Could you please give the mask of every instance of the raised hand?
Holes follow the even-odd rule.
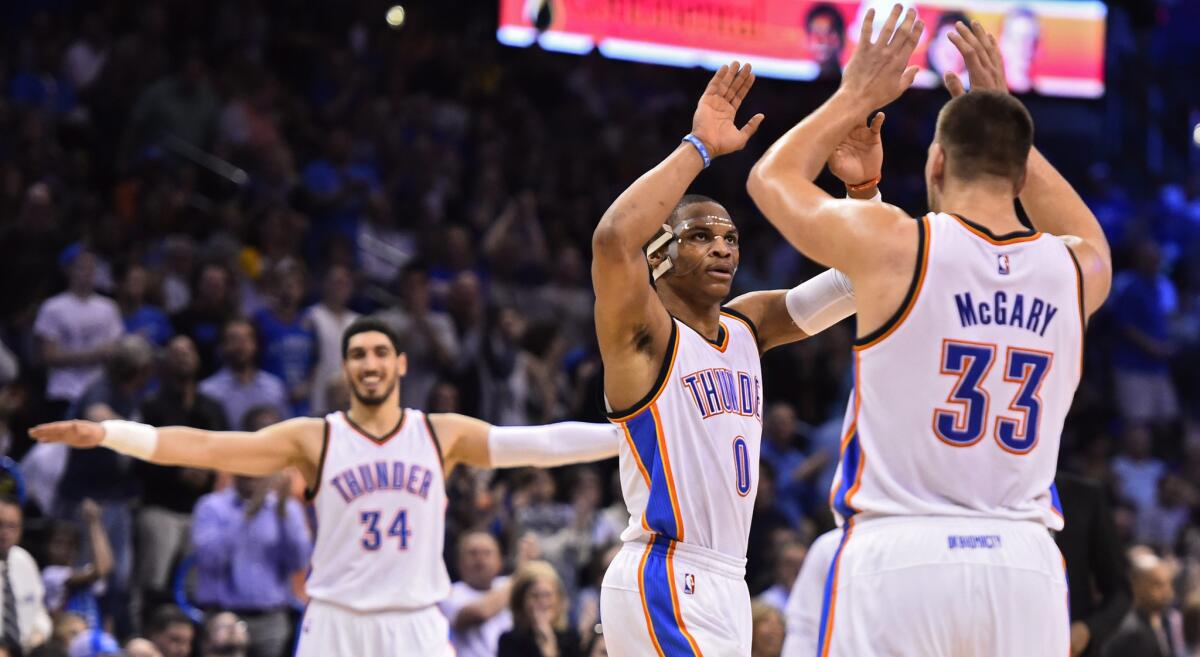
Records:
[[[907,65],[924,29],[924,22],[918,18],[914,9],[908,9],[900,23],[903,7],[896,3],[887,19],[876,41],[871,41],[875,13],[873,9],[869,10],[864,18],[857,48],[847,64],[843,74],[841,88],[859,97],[872,107],[882,107],[895,100],[912,85],[919,68]]]
[[[74,448],[92,448],[98,446],[104,438],[104,428],[97,423],[83,420],[70,420],[39,425],[29,430],[30,436],[39,442],[54,443],[63,443]]]
[[[883,158],[881,130],[886,115],[881,112],[876,114],[869,125],[861,125],[853,129],[834,150],[827,163],[831,173],[848,186],[861,184],[878,178],[881,173]]]
[[[712,158],[741,150],[756,131],[764,118],[763,114],[756,114],[740,129],[735,126],[736,112],[756,79],[749,64],[742,66],[736,61],[728,65],[723,65],[709,82],[699,102],[693,118],[692,134],[702,141]]]
[[[1006,81],[1004,64],[996,38],[985,30],[978,21],[973,21],[969,27],[960,21],[955,25],[956,31],[948,34],[950,40],[960,52],[964,58],[972,89],[997,91],[1007,93],[1009,89]],[[954,72],[947,72],[944,76],[944,83],[952,96],[957,97],[966,92],[962,81]]]

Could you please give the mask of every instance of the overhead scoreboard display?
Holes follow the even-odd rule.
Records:
[[[500,0],[498,38],[503,44],[583,55],[595,50],[608,58],[685,67],[715,68],[734,59],[752,63],[757,75],[804,81],[836,76],[855,49],[863,16],[871,8],[886,16],[895,0]],[[1105,4],[1095,0],[927,0],[900,3],[916,10],[928,26],[910,62],[923,68],[915,84],[928,88],[938,86],[941,72],[965,72],[962,58],[945,36],[956,20],[977,20],[1000,40],[1010,86],[1015,92],[1094,99],[1104,94]]]

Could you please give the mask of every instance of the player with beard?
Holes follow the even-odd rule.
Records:
[[[302,657],[345,655],[372,657],[397,654],[452,655],[448,623],[434,605],[448,595],[450,583],[442,557],[445,530],[446,476],[459,463],[477,467],[555,466],[615,457],[620,435],[612,425],[563,423],[541,427],[495,427],[476,419],[454,414],[427,414],[399,406],[400,378],[406,374],[406,357],[389,326],[375,318],[359,318],[342,334],[343,368],[353,393],[350,411],[332,413],[323,418],[296,418],[253,432],[213,432],[181,427],[158,428],[126,421],[52,423],[33,428],[30,435],[43,442],[61,442],[75,448],[104,447],[158,464],[218,469],[242,475],[263,476],[294,466],[304,475],[317,517],[317,538],[306,588],[310,598],[296,654]]]

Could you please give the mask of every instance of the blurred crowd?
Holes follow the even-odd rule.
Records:
[[[294,476],[256,479],[141,464],[106,450],[83,452],[30,444],[26,428],[46,420],[128,418],[153,424],[252,430],[279,420],[347,408],[349,393],[340,374],[340,332],[359,314],[377,313],[397,328],[409,358],[402,403],[434,412],[461,412],[503,425],[604,419],[588,267],[591,228],[621,190],[679,143],[708,73],[504,48],[495,42],[496,7],[464,0],[410,5],[402,30],[383,22],[387,3],[220,0],[210,3],[40,0],[0,6],[0,444],[3,448],[0,547],[12,585],[0,637],[9,654],[279,657],[290,650],[313,532]],[[1108,94],[1101,102],[1027,97],[1038,126],[1038,144],[1078,187],[1111,236],[1118,271],[1111,299],[1089,327],[1086,372],[1064,435],[1061,466],[1101,483],[1122,551],[1132,548],[1134,612],[1166,619],[1167,653],[1120,651],[1120,655],[1200,655],[1200,258],[1200,148],[1192,144],[1189,115],[1200,117],[1200,45],[1183,32],[1200,10],[1184,1],[1109,3]],[[462,655],[526,655],[533,637],[558,636],[557,654],[604,654],[597,635],[599,582],[626,520],[613,462],[558,471],[484,472],[461,467],[452,475],[446,558],[456,582],[445,608]],[[765,357],[764,454],[746,572],[755,606],[755,656],[779,655],[787,597],[813,538],[833,525],[826,502],[850,380],[851,322]],[[833,90],[829,84],[761,81],[746,102],[768,119],[748,151],[718,161],[694,187],[726,204],[741,229],[743,246],[736,291],[792,286],[820,270],[779,239],[744,194],[745,174],[762,149]],[[913,91],[887,113],[883,195],[914,214],[925,211],[922,164],[943,91]]]

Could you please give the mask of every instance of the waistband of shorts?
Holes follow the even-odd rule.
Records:
[[[649,537],[643,537],[627,542],[626,547],[636,550],[639,554],[645,551],[648,544],[652,553],[663,558],[671,557],[676,562],[692,565],[698,569],[741,580],[745,577],[746,559],[733,557],[711,549],[684,542],[676,541],[660,534],[655,534]]]
[[[336,602],[311,597],[307,607],[326,608],[339,612],[363,616],[383,615],[396,616],[418,616],[430,613],[442,614],[440,608],[435,604],[419,607],[402,608],[396,607],[373,609],[359,609]]]
[[[857,535],[898,527],[913,526],[927,527],[940,530],[945,529],[973,530],[980,529],[1009,530],[1028,532],[1040,532],[1051,536],[1051,530],[1038,520],[974,516],[956,516],[942,515],[908,516],[865,514],[856,514],[851,520],[853,532]]]

